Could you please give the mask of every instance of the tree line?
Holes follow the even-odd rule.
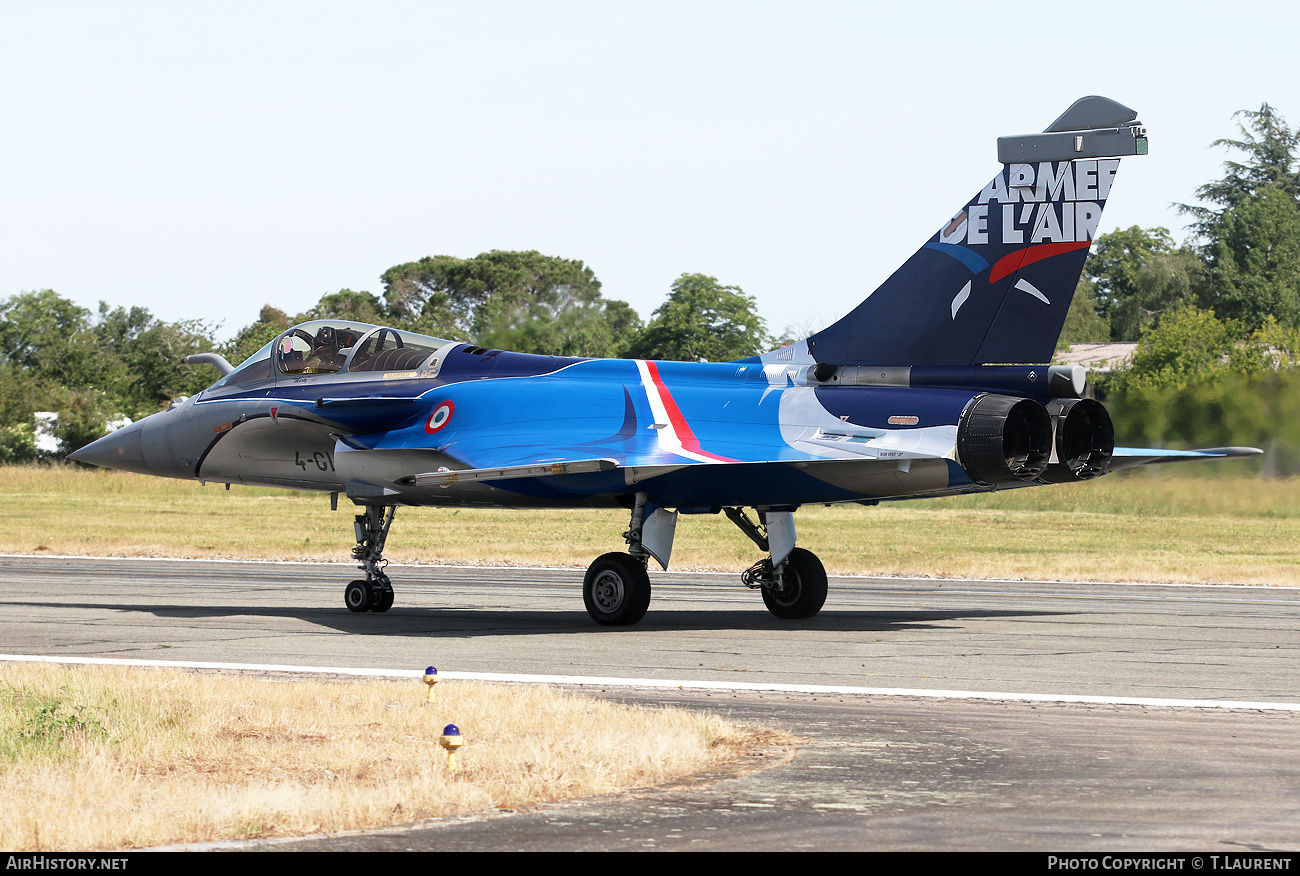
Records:
[[[750,295],[704,274],[683,274],[672,283],[667,298],[646,322],[626,302],[602,296],[600,281],[584,262],[532,252],[494,251],[466,259],[441,254],[394,266],[382,274],[380,294],[346,289],[326,294],[310,310],[292,315],[269,304],[227,343],[215,341],[217,326],[202,319],[165,323],[143,308],[100,305],[96,314],[48,290],[22,293],[0,301],[0,463],[34,459],[33,412],[57,410],[60,451],[65,453],[99,436],[117,418],[137,419],[211,383],[209,368],[179,365],[182,355],[215,349],[236,365],[294,323],[322,317],[380,324],[489,347],[557,355],[723,361],[755,355],[795,337],[772,338]],[[1133,361],[1099,381],[1099,392],[1113,407],[1122,440],[1203,442],[1207,434],[1230,436],[1232,424],[1255,423],[1259,428],[1236,439],[1292,447],[1300,468],[1300,435],[1281,439],[1282,423],[1299,404],[1300,381],[1291,378],[1300,355],[1300,135],[1268,104],[1235,114],[1239,135],[1211,144],[1233,150],[1222,177],[1194,190],[1200,204],[1175,206],[1191,219],[1189,239],[1177,245],[1167,229],[1130,227],[1097,237],[1063,332],[1061,342],[1138,341]],[[1209,398],[1209,416],[1194,407]],[[1252,398],[1252,411],[1235,410]]]
[[[1241,137],[1219,139],[1212,144],[1241,154],[1224,162],[1225,176],[1195,189],[1201,205],[1175,204],[1177,211],[1192,218],[1187,241],[1176,245],[1168,229],[1131,227],[1099,236],[1094,243],[1062,339],[1068,342],[1141,341],[1147,333],[1158,329],[1165,316],[1180,310],[1209,311],[1241,337],[1268,327],[1272,322],[1286,329],[1300,328],[1300,170],[1297,163],[1300,129],[1292,129],[1267,102],[1256,111],[1244,110],[1234,114]]]
[[[216,341],[217,325],[203,320],[163,322],[142,307],[111,307],[102,301],[96,314],[49,290],[22,293],[0,301],[0,464],[38,459],[34,421],[35,411],[57,411],[58,455],[67,454],[106,433],[113,422],[138,419],[205,388],[216,377],[209,367],[181,365],[183,355],[216,350],[236,365],[295,323],[324,318],[391,326],[447,339],[471,341],[482,346],[553,355],[723,361],[756,355],[775,345],[752,297],[705,274],[684,273],[672,283],[666,300],[646,323],[628,303],[603,297],[595,273],[581,262],[529,252],[493,251],[470,258],[435,256],[395,266],[382,274],[383,295],[345,289],[324,295],[309,311],[291,315],[269,304],[228,342]]]
[[[1293,129],[1267,102],[1258,109],[1236,113],[1239,137],[1218,139],[1211,145],[1231,150],[1222,177],[1194,190],[1200,204],[1173,205],[1191,220],[1188,239],[1177,245],[1167,229],[1130,227],[1097,237],[1062,337],[1068,342],[1137,341],[1131,362],[1098,380],[1097,391],[1110,407],[1122,444],[1191,446],[1248,445],[1264,447],[1266,454],[1257,464],[1267,474],[1300,474],[1300,291],[1300,128]]]

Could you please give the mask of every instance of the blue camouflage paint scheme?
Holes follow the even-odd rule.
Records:
[[[962,457],[959,433],[984,396],[1033,400],[1042,423],[1051,397],[1047,368],[1120,161],[1104,157],[1008,164],[850,314],[804,341],[730,364],[581,359],[493,350],[358,324],[330,326],[330,337],[347,334],[353,364],[365,348],[371,358],[352,372],[314,373],[289,342],[330,321],[295,326],[262,351],[302,367],[248,364],[184,405],[124,430],[104,463],[178,477],[214,477],[336,491],[410,504],[468,501],[491,503],[617,504],[642,491],[657,506],[709,511],[720,506],[792,507],[811,502],[875,501],[995,488],[972,478]],[[432,473],[574,462],[576,469],[523,478],[488,472],[473,483],[443,483]],[[1136,448],[1115,451],[1113,466],[1242,455],[1229,449],[1181,454]],[[869,366],[909,371],[905,385],[862,385],[857,376],[835,385],[837,369]],[[167,460],[162,449],[200,440],[202,452]],[[381,365],[401,362],[408,371],[383,371]],[[996,461],[995,443],[982,451]]]
[[[679,515],[723,512],[767,555],[740,576],[778,619],[803,621],[819,613],[828,593],[825,568],[813,552],[798,546],[793,513],[802,505],[881,502],[1085,480],[1137,465],[1252,455],[1250,447],[1177,452],[1114,446],[1114,429],[1104,405],[1083,397],[1083,369],[1048,366],[1120,161],[1103,156],[1146,154],[1145,130],[1128,107],[1094,96],[1077,101],[1041,135],[999,139],[1002,170],[849,315],[802,341],[732,363],[604,360],[515,353],[344,320],[320,319],[290,328],[235,368],[215,353],[198,356],[224,374],[212,387],[70,454],[77,461],[153,475],[328,492],[356,503],[354,556],[365,576],[346,585],[343,602],[350,612],[388,612],[395,600],[382,551],[398,506],[620,507],[628,511],[627,550],[597,556],[583,576],[583,601],[591,617],[603,626],[637,623],[650,605],[649,561],[668,567]]]
[[[418,414],[397,427],[350,436],[355,445],[369,449],[436,448],[475,468],[593,457],[593,450],[624,465],[672,465],[692,461],[659,448],[649,400],[633,362],[620,360],[590,360],[572,364],[557,372],[525,379],[495,378],[445,382],[421,395]],[[781,438],[779,403],[784,388],[773,389],[765,382],[761,368],[741,365],[662,362],[659,370],[684,418],[710,453],[740,462],[794,461],[819,458],[790,448]],[[444,401],[451,401],[456,408],[446,428],[431,435],[424,430],[427,416]],[[749,376],[737,372],[747,368]]]
[[[554,504],[601,495],[626,495],[645,489],[659,506],[715,509],[722,505],[829,503],[878,499],[879,494],[850,491],[793,466],[772,467],[772,463],[824,462],[831,454],[793,447],[784,439],[781,403],[787,393],[796,392],[815,398],[828,393],[824,424],[872,427],[878,432],[908,432],[883,424],[888,415],[924,409],[926,418],[917,426],[954,425],[975,391],[929,390],[924,406],[908,391],[892,387],[865,393],[771,382],[761,363],[656,363],[659,379],[689,432],[717,466],[662,447],[648,388],[634,360],[566,360],[517,354],[483,357],[458,350],[451,354],[436,381],[396,380],[386,382],[381,396],[370,383],[332,383],[325,398],[318,386],[291,384],[197,401],[200,407],[255,404],[280,407],[278,416],[340,429],[340,449],[359,451],[434,451],[469,469],[600,458],[618,463],[620,470],[543,478],[497,480],[491,488]],[[636,485],[626,483],[623,468],[670,469]],[[432,413],[449,401],[454,411],[437,432],[427,429]],[[494,359],[509,365],[507,377],[495,376]],[[214,444],[238,431],[216,435]]]

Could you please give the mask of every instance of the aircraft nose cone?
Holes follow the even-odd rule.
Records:
[[[69,460],[115,469],[145,474],[155,474],[144,458],[142,438],[144,420],[141,420],[130,424],[68,455]]]

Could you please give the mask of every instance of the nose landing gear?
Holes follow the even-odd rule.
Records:
[[[629,553],[610,552],[598,557],[587,569],[583,586],[584,603],[591,618],[600,625],[621,626],[634,624],[641,620],[648,608],[651,596],[651,589],[647,569],[648,560],[653,553],[643,544],[647,496],[639,492],[635,497],[628,531],[623,534],[629,546]],[[671,534],[667,539],[671,547]]]
[[[351,612],[358,613],[369,611],[386,612],[394,603],[394,592],[390,581],[384,570],[387,564],[382,555],[387,535],[395,516],[395,506],[367,506],[363,513],[355,516],[354,530],[358,544],[353,550],[353,558],[360,562],[359,568],[366,572],[366,579],[351,581],[345,590],[345,605]]]

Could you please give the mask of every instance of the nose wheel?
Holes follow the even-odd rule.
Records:
[[[394,601],[394,591],[386,576],[383,581],[372,583],[360,579],[352,581],[345,590],[345,605],[351,612],[358,613],[370,611],[383,613],[391,607]]]

